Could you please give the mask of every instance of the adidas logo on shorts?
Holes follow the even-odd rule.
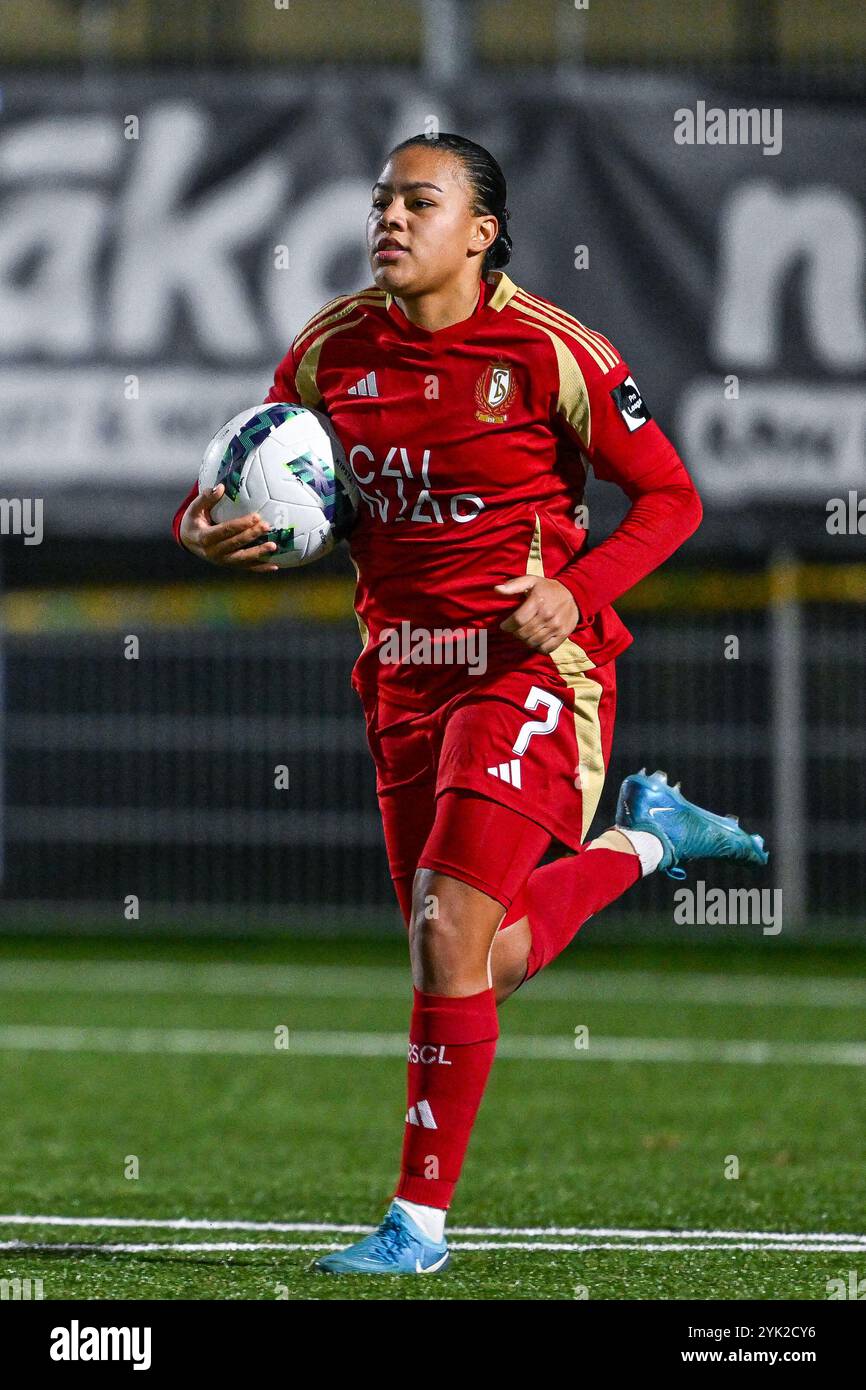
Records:
[[[515,758],[508,762],[501,763],[497,766],[487,767],[487,773],[517,788],[522,790],[520,760]]]

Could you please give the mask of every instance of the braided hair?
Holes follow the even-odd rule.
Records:
[[[441,133],[435,136],[417,135],[405,140],[392,149],[389,157],[407,148],[418,146],[443,150],[456,156],[461,162],[473,192],[472,211],[475,216],[487,214],[495,216],[499,224],[499,232],[494,242],[484,255],[483,273],[503,268],[511,260],[512,242],[507,230],[509,217],[506,201],[507,192],[505,176],[498,162],[487,149],[463,136],[450,133]]]

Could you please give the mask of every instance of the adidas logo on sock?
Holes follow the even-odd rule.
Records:
[[[438,1127],[429,1104],[426,1100],[420,1100],[410,1107],[405,1118],[407,1123],[427,1129],[437,1129]]]
[[[487,767],[487,773],[517,788],[522,790],[521,775],[521,768],[519,759],[513,759],[509,762],[503,762],[497,766]]]
[[[375,371],[370,371],[362,378],[348,389],[348,394],[356,396],[371,397],[378,397],[379,394],[377,384]]]

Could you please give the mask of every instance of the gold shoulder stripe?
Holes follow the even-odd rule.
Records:
[[[521,291],[518,301],[519,306],[524,312],[534,314],[559,330],[573,337],[593,358],[602,371],[606,373],[620,360],[614,349],[606,341],[573,318]]]
[[[321,332],[304,352],[296,369],[296,385],[302,404],[310,408],[315,408],[323,399],[316,381],[316,374],[322,349],[328,338],[339,332],[356,325],[362,321],[360,316],[334,326]]]
[[[591,438],[591,416],[589,396],[585,379],[573,354],[555,331],[544,324],[536,324],[531,320],[521,318],[521,321],[547,334],[553,346],[557,360],[559,387],[557,409],[577,433],[584,448],[589,449]]]
[[[539,300],[534,296],[529,296],[535,300],[539,307],[546,308],[551,314],[560,319],[566,325],[579,330],[593,340],[606,356],[610,357],[613,366],[622,359],[614,346],[603,334],[589,327],[560,307]]]
[[[322,319],[339,310],[339,308],[353,300],[356,296],[346,295],[339,295],[329,301],[307,320],[295,336],[296,342],[311,331],[318,323]]]
[[[609,370],[621,360],[615,349],[602,336],[589,329],[572,316],[521,291],[519,303],[525,312],[533,312],[541,315],[552,325],[572,336],[585,347],[605,372]]]
[[[369,304],[374,307],[378,302],[384,306],[384,292],[373,288],[351,295],[339,296],[326,304],[305,324],[295,337],[294,345],[298,344],[304,339],[341,315],[351,312],[358,304]]]
[[[602,372],[606,372],[610,369],[608,363],[600,355],[592,344],[572,329],[563,325],[560,321],[540,311],[521,299],[515,306],[540,324],[552,329],[559,333],[571,338],[581,346],[593,359]]]
[[[384,304],[384,292],[374,288],[351,295],[339,296],[325,305],[313,316],[312,316],[294,338],[295,345],[340,315],[351,312],[354,307],[360,304],[369,304],[374,307],[378,302]]]
[[[620,355],[610,342],[599,332],[591,329],[559,306],[553,305],[530,294],[526,291],[522,291],[526,298],[532,302],[535,307],[560,320],[564,326],[579,331],[594,342],[599,349],[605,356],[610,358],[612,366],[621,360]]]
[[[363,289],[351,293],[339,295],[328,301],[308,320],[301,332],[305,331],[319,319],[330,312],[335,310],[338,306],[359,300],[369,298],[373,300],[384,298],[385,292],[374,286],[368,286]]]

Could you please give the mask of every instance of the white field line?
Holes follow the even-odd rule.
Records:
[[[311,998],[408,999],[411,994],[408,972],[395,967],[285,966],[261,964],[118,961],[90,960],[67,962],[12,959],[0,961],[0,992],[38,992],[166,994],[282,997],[301,994]],[[598,1001],[668,1005],[674,1003],[766,1007],[803,1007],[854,1008],[866,1006],[866,981],[825,977],[789,978],[749,975],[710,975],[702,972],[612,971],[591,968],[541,976],[517,995],[533,1002],[575,1002]]]
[[[741,1243],[715,1243],[700,1245],[685,1243],[580,1243],[559,1241],[541,1242],[504,1241],[493,1242],[451,1241],[451,1249],[465,1251],[500,1251],[504,1250],[562,1252],[580,1252],[594,1250],[638,1250],[655,1253],[703,1250],[731,1250],[759,1252],[781,1251],[789,1253],[863,1253],[864,1245],[806,1245]],[[216,1253],[268,1252],[274,1253],[321,1252],[342,1248],[336,1243],[203,1242],[189,1243],[35,1243],[14,1241],[0,1243],[0,1251],[11,1253],[59,1252],[70,1253],[131,1254],[159,1252]]]
[[[622,1239],[642,1242],[648,1240],[770,1242],[774,1243],[839,1242],[866,1247],[866,1233],[794,1232],[711,1229],[678,1230],[669,1228],[639,1228],[540,1226],[511,1227],[465,1226],[449,1228],[451,1236],[493,1237]],[[57,1228],[70,1227],[78,1229],[154,1229],[184,1231],[238,1231],[352,1235],[369,1233],[375,1228],[371,1225],[327,1222],[226,1220],[182,1218],[81,1217],[15,1213],[0,1215],[0,1226],[40,1226]]]
[[[274,1034],[266,1030],[222,1030],[8,1025],[0,1027],[0,1051],[87,1052],[153,1054],[199,1054],[226,1055],[389,1058],[405,1056],[406,1040],[404,1033],[333,1032],[329,1031],[290,1032],[287,1048],[274,1048]],[[759,1040],[669,1039],[590,1036],[588,1048],[575,1049],[573,1038],[517,1034],[500,1038],[496,1053],[500,1060],[559,1061],[619,1061],[657,1063],[710,1063],[760,1065],[866,1066],[866,1043],[802,1043]]]

